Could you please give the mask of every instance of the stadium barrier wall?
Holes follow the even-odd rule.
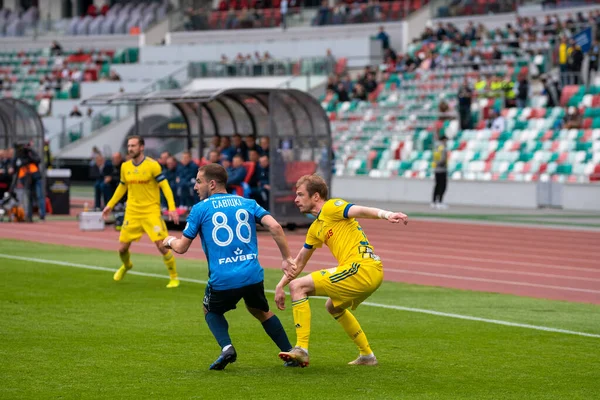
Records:
[[[344,177],[334,176],[332,186],[332,196],[355,200],[400,203],[431,203],[434,184],[433,179],[407,179],[399,177],[387,179],[375,179],[367,176],[355,177]],[[536,209],[540,201],[537,182],[480,181],[450,180],[444,200],[451,205],[493,206],[498,207]],[[559,184],[555,183],[547,188],[552,191],[553,197],[552,205],[568,210],[593,211],[600,211],[600,184]]]
[[[21,51],[41,49],[45,49],[49,48],[54,40],[58,41],[65,50],[75,50],[80,48],[109,49],[118,49],[130,47],[139,47],[140,42],[139,36],[123,35],[95,35],[79,36],[57,35],[44,35],[36,38],[30,37],[6,37],[0,38],[0,48],[10,50]]]
[[[390,45],[399,52],[403,51],[403,40],[404,22],[344,25],[318,27],[298,27],[283,31],[278,28],[244,30],[242,35],[236,30],[180,32],[169,32],[166,37],[167,46],[147,46],[142,49],[140,57],[142,62],[149,62],[161,60],[194,61],[210,61],[219,60],[222,53],[233,59],[240,52],[244,54],[268,51],[274,58],[290,58],[324,56],[329,48],[336,57],[349,57],[366,58],[370,57],[370,37],[377,35],[379,26],[383,25],[390,37]],[[361,60],[360,66],[365,66],[365,60]]]
[[[566,184],[562,185],[562,205],[564,209],[571,210],[585,210],[600,211],[600,183],[595,183],[593,184]]]

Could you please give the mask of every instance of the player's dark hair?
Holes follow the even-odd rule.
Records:
[[[218,185],[222,186],[226,186],[227,180],[228,180],[228,176],[227,172],[223,166],[219,164],[215,163],[207,164],[199,168],[199,171],[203,172],[205,179],[208,181],[214,180]]]
[[[127,138],[127,142],[128,141],[132,139],[137,139],[139,144],[143,146],[145,146],[144,138],[138,135],[132,135]]]
[[[305,183],[308,195],[312,197],[316,193],[318,193],[322,200],[328,200],[328,187],[324,179],[320,176],[316,174],[310,175],[304,175],[297,181],[296,188],[298,188]]]

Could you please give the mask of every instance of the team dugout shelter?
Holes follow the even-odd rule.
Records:
[[[85,100],[84,105],[134,106],[135,124],[130,134],[138,134],[145,138],[146,148],[156,155],[165,150],[175,155],[187,149],[202,163],[206,158],[210,144],[215,137],[232,136],[237,133],[243,137],[250,135],[257,137],[266,136],[270,137],[270,184],[269,211],[281,224],[290,227],[311,223],[311,218],[300,213],[294,203],[296,182],[302,175],[316,173],[322,176],[330,187],[333,161],[331,130],[328,117],[318,101],[307,93],[294,89],[281,89],[226,88],[220,89],[185,91],[180,89],[141,93],[100,94]],[[172,106],[174,115],[167,122],[163,121],[154,125],[143,124],[139,117],[141,107],[156,104],[168,104]],[[248,172],[246,182],[254,172],[254,164],[246,161],[245,166]]]
[[[0,98],[0,149],[6,149],[13,148],[15,151],[15,156],[19,157],[19,149],[26,145],[30,146],[39,156],[41,160],[37,167],[40,171],[43,178],[45,177],[44,142],[44,129],[42,121],[35,108],[22,100],[10,98]],[[5,191],[9,189],[10,183],[3,181],[1,191]],[[42,190],[45,191],[45,185],[42,185]],[[27,195],[25,200],[29,200]]]

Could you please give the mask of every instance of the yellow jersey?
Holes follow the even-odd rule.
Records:
[[[151,214],[160,214],[160,194],[159,183],[165,179],[160,164],[151,158],[146,157],[136,166],[132,160],[123,163],[121,168],[120,183],[126,186],[128,196],[127,201],[126,212],[129,217],[134,216],[145,216]],[[110,206],[116,195],[109,203]],[[121,196],[119,196],[115,203],[119,200]]]
[[[366,259],[370,259],[380,262],[380,258],[376,255],[365,234],[357,220],[353,218],[348,218],[348,211],[353,204],[347,202],[341,199],[329,199],[323,206],[317,217],[308,230],[304,247],[308,249],[318,248],[322,247],[323,243],[327,245],[339,264],[342,265]]]

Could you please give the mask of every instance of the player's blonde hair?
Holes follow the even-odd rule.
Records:
[[[310,175],[305,175],[299,178],[296,184],[296,188],[299,188],[302,184],[306,185],[308,195],[312,197],[316,193],[318,193],[322,200],[328,200],[328,188],[327,184],[324,179],[320,176],[316,174],[312,174]]]

